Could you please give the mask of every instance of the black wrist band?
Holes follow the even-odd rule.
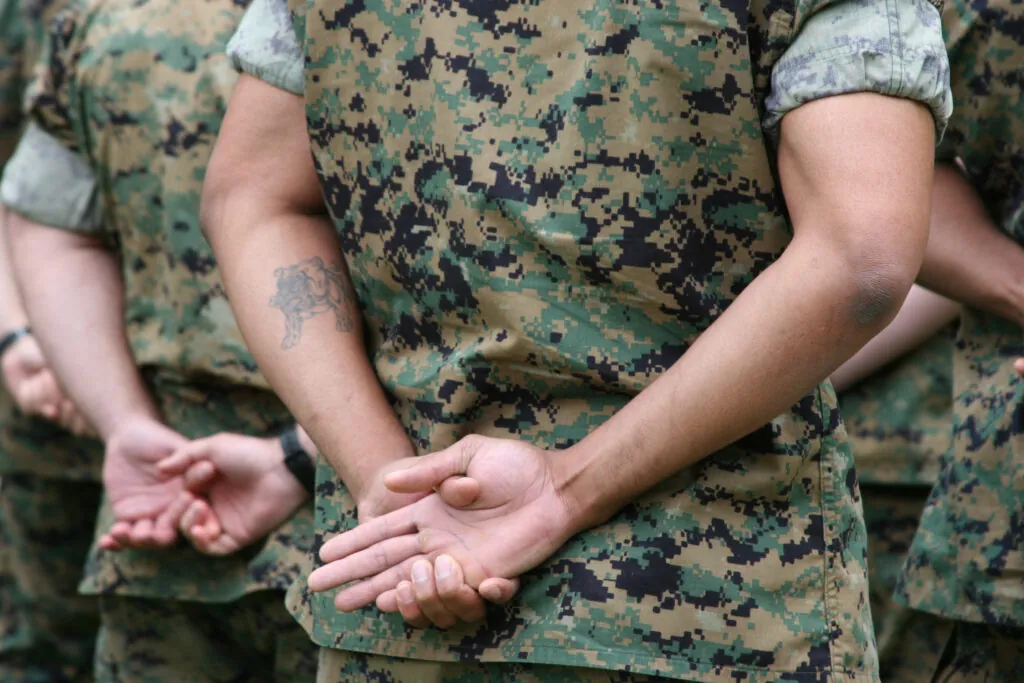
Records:
[[[291,473],[312,496],[315,488],[315,464],[313,459],[303,448],[298,438],[297,427],[293,425],[281,433],[279,437],[284,454],[284,464]]]
[[[17,341],[23,337],[32,334],[31,327],[23,326],[10,331],[1,338],[0,339],[0,357]]]

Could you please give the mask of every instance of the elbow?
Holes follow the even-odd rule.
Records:
[[[206,238],[212,246],[216,247],[216,238],[223,230],[228,207],[236,190],[231,177],[217,171],[216,166],[211,166],[205,179],[201,195],[199,215],[201,228]]]
[[[855,265],[851,272],[853,287],[849,315],[856,327],[873,331],[880,331],[894,319],[914,282],[914,273],[908,268],[889,262],[875,262]]]

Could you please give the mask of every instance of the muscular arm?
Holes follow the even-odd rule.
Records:
[[[135,418],[157,419],[157,411],[136,368],[124,331],[123,304],[123,286],[116,258],[99,238],[39,224],[12,213],[10,217],[12,251],[26,306],[33,323],[34,332],[52,366],[68,394],[106,441],[121,425]]]
[[[231,302],[248,345],[267,378],[359,501],[384,464],[413,454],[409,440],[393,414],[364,350],[362,319],[349,282],[336,233],[326,215],[309,148],[303,99],[244,74],[236,87],[208,172],[203,196],[202,221],[221,268]],[[286,314],[292,316],[293,327],[286,329]]]
[[[794,227],[794,239],[778,261],[761,274],[665,375],[573,449],[571,456],[552,458],[564,500],[575,513],[576,529],[598,523],[645,489],[750,432],[785,411],[876,334],[895,316],[918,271],[927,235],[934,138],[932,120],[925,108],[910,101],[864,93],[827,98],[802,106],[783,118],[778,170]]]
[[[832,374],[831,379],[837,391],[842,392],[902,355],[918,347],[938,331],[958,317],[961,309],[959,304],[915,284],[895,319],[881,332],[873,338],[859,351]]]
[[[1024,250],[992,222],[978,196],[960,171],[951,165],[941,164],[936,167],[933,186],[931,228],[924,260],[918,279],[924,285],[938,293],[973,307],[996,314],[1024,327]]]

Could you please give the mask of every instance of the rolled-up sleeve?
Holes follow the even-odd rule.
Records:
[[[236,69],[249,74],[276,87],[301,96],[304,90],[303,55],[292,22],[290,11],[284,0],[254,0],[229,43],[227,49],[228,55]]]
[[[766,104],[765,131],[776,136],[778,125],[785,114],[805,103],[825,97],[858,92],[869,92],[915,100],[927,106],[933,115],[938,139],[942,136],[952,111],[952,97],[949,85],[949,64],[943,40],[940,13],[928,0],[842,0],[817,11],[805,20],[788,48],[772,69],[772,89]]]
[[[48,226],[82,232],[97,233],[103,231],[103,223],[97,190],[97,184],[92,170],[81,157],[35,124],[30,124],[5,169],[0,184],[0,200],[7,207],[31,220]]]

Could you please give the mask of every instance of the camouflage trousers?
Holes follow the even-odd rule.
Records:
[[[323,648],[320,653],[320,659],[317,683],[551,683],[637,683],[677,680],[618,671],[549,665],[509,663],[439,662],[407,659]]]
[[[19,473],[4,475],[0,484],[0,645],[0,681],[7,683],[78,683],[92,680],[93,650],[99,621],[96,599],[76,594],[93,534],[93,529],[101,497],[101,485],[85,481],[66,481]]]
[[[934,683],[1018,683],[1024,679],[1024,628],[957,622],[951,636],[939,671],[934,678]]]
[[[943,653],[954,627],[953,620],[911,609],[894,601],[894,590],[929,493],[927,487],[875,485],[867,484],[861,486],[868,537],[869,587],[872,615],[880,661],[880,676],[883,683],[930,683],[939,666]]]
[[[261,591],[225,604],[163,600],[106,595],[100,598],[101,627],[96,649],[96,682],[104,683],[313,683],[317,669],[317,648],[285,609],[283,592]]]
[[[863,484],[860,488],[864,503],[864,520],[867,526],[867,560],[871,616],[879,649],[879,667],[883,683],[929,683],[938,668],[942,653],[953,630],[953,622],[947,618],[910,608],[893,601],[897,581],[929,494],[926,486],[899,486]]]

